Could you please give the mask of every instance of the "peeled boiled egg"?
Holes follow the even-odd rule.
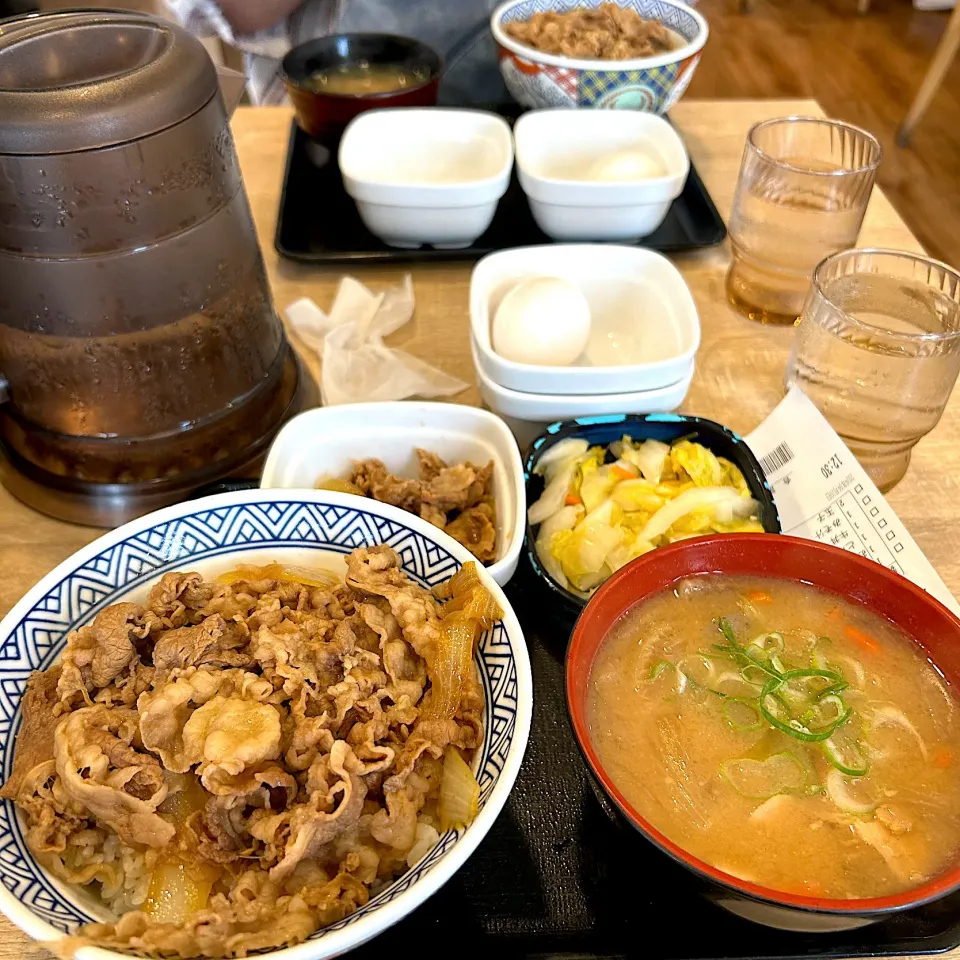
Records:
[[[544,366],[563,366],[572,364],[582,354],[590,335],[591,321],[589,304],[581,290],[568,281],[553,277],[538,277],[521,281],[505,295],[495,314],[492,327],[492,343],[494,351],[508,361]]]
[[[637,149],[625,149],[602,157],[593,163],[590,170],[590,179],[598,181],[616,182],[633,181],[663,177],[666,173],[664,165],[658,158],[645,151]]]

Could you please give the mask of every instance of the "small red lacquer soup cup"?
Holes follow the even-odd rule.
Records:
[[[413,38],[378,33],[331,34],[308,41],[292,49],[282,61],[281,74],[295,110],[298,125],[311,138],[338,137],[354,117],[368,110],[392,107],[422,107],[436,105],[442,69],[442,59],[432,48]],[[390,91],[359,94],[336,94],[317,89],[311,85],[311,78],[318,72],[361,64],[407,69],[423,77],[420,82]],[[389,150],[391,145],[384,143],[384,149]]]
[[[767,888],[725,873],[679,847],[633,808],[605,771],[591,743],[585,712],[591,671],[599,647],[620,618],[639,603],[690,575],[713,573],[762,576],[807,583],[870,609],[913,637],[951,685],[960,687],[960,620],[941,603],[902,576],[873,561],[821,543],[786,536],[762,534],[725,534],[683,541],[645,554],[611,576],[590,600],[575,625],[566,659],[566,685],[568,708],[575,735],[593,777],[626,820],[647,839],[708,884],[709,896],[727,909],[750,920],[787,930],[831,932],[863,926],[946,896],[960,889],[960,862],[921,886],[896,895],[854,900],[809,897]]]

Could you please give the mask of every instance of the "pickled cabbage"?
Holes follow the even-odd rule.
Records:
[[[587,441],[579,438],[569,438],[559,442],[550,448],[539,458],[536,471],[540,475],[551,476],[550,469],[569,460],[581,456],[587,452],[589,445]]]
[[[742,472],[730,461],[722,457],[718,457],[718,462],[721,467],[721,477],[720,484],[727,486],[732,486],[745,496],[750,496],[750,491]]]
[[[713,519],[730,524],[735,517],[749,519],[756,512],[758,505],[752,498],[744,497],[731,487],[706,486],[686,490],[667,503],[650,518],[642,533],[647,540],[665,535],[679,521],[683,520],[692,525],[678,531],[687,533],[708,531]]]
[[[618,484],[611,494],[612,499],[625,511],[654,513],[664,505],[666,498],[662,493],[657,491],[657,485],[643,478],[633,480],[626,480]]]
[[[547,483],[541,496],[528,510],[528,522],[536,527],[562,507],[572,498],[580,502],[580,490],[585,476],[592,474],[603,462],[605,451],[600,447],[589,449],[586,441],[570,438],[549,449],[541,458],[534,470],[535,474],[543,476]]]
[[[647,440],[638,446],[634,446],[629,443],[629,438],[625,438],[626,442],[622,443],[619,455],[624,459],[638,467],[644,479],[658,484],[662,476],[664,465],[670,453],[670,448],[667,444],[654,440]]]
[[[540,525],[536,545],[537,554],[549,574],[563,587],[568,587],[567,579],[558,560],[550,548],[554,535],[564,530],[572,530],[585,514],[582,506],[567,505],[562,507]]]
[[[606,501],[619,481],[617,477],[611,471],[609,467],[600,467],[587,470],[582,476],[580,487],[578,493],[585,509],[588,513],[594,510]]]
[[[723,471],[718,459],[712,452],[705,447],[687,440],[681,440],[670,447],[670,460],[676,474],[686,473],[696,486],[701,487],[720,486],[722,479]]]
[[[550,548],[567,578],[578,590],[585,591],[595,587],[613,571],[605,567],[607,555],[621,543],[621,531],[619,527],[620,510],[612,500],[607,500],[589,514],[571,530],[555,535],[551,542]]]
[[[628,435],[604,449],[572,438],[559,442],[546,453],[534,470],[547,481],[542,495],[530,508],[528,516],[536,531],[535,549],[543,566],[557,583],[585,597],[621,566],[659,546],[697,536],[720,532],[760,532],[763,528],[759,518],[759,505],[752,497],[742,472],[731,462],[687,438],[669,445],[652,440],[635,443]]]

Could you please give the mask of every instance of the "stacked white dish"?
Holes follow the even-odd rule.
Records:
[[[694,301],[679,271],[661,254],[637,247],[592,244],[554,245],[505,250],[482,259],[474,269],[470,289],[471,340],[479,387],[486,405],[505,419],[522,445],[528,443],[547,423],[597,414],[666,412],[676,409],[684,400],[693,376],[695,355],[700,343],[700,325]],[[571,336],[584,300],[589,309],[589,330],[585,346],[571,364],[557,365],[518,361],[502,354],[520,352],[534,358],[544,323],[515,311],[516,294],[507,305],[506,315],[497,315],[509,293],[533,278],[557,278],[547,309],[546,324]],[[559,292],[568,291],[568,309],[557,310]]]

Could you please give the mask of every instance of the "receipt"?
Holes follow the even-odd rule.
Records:
[[[760,426],[745,438],[761,465],[774,493],[784,533],[815,540],[859,553],[907,577],[960,616],[960,606],[870,478],[820,412],[799,388],[794,387]]]

